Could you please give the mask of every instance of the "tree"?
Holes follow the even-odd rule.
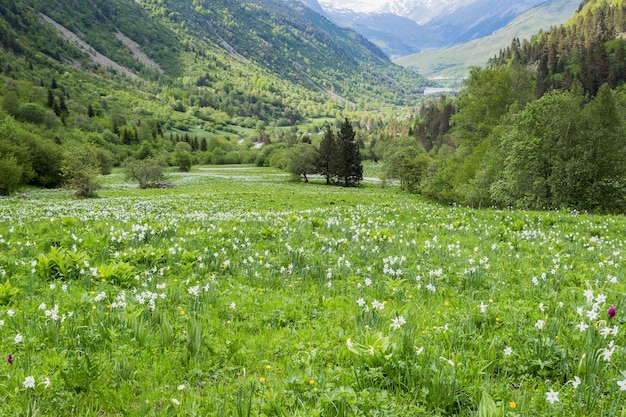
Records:
[[[301,175],[307,183],[308,179],[307,175],[316,173],[316,161],[318,153],[314,145],[307,143],[299,143],[289,149],[287,155],[287,171],[291,173],[293,177],[299,179]]]
[[[150,157],[148,158],[129,161],[125,164],[124,171],[127,179],[137,181],[141,189],[160,187],[166,179],[165,170],[167,166],[166,162],[159,158],[154,158]]]
[[[330,184],[332,178],[333,178],[337,175],[338,163],[338,144],[335,135],[330,126],[327,126],[325,133],[318,150],[318,155],[316,163],[318,173],[324,176],[326,180],[326,184]]]
[[[100,173],[100,168],[97,147],[91,144],[84,144],[67,149],[61,168],[61,172],[65,185],[76,190],[74,194],[78,197],[94,197],[96,192],[100,187],[97,177]]]
[[[34,103],[24,103],[19,105],[16,116],[16,118],[22,121],[38,124],[42,124],[45,120],[46,115],[46,111],[44,107],[38,104]]]
[[[18,189],[22,182],[23,168],[20,164],[15,156],[11,155],[6,155],[4,156],[0,156],[0,172],[3,172],[0,176],[0,195],[9,195]]]
[[[191,169],[193,163],[191,153],[177,147],[176,151],[174,153],[174,164],[178,166],[180,172],[189,172]]]
[[[386,148],[384,158],[383,171],[386,179],[395,179],[400,181],[400,187],[410,192],[417,192],[423,176],[430,162],[430,158],[416,142],[414,139],[406,139],[397,141]]]
[[[525,68],[513,66],[490,69],[471,68],[469,78],[466,82],[466,89],[459,95],[459,110],[452,118],[452,122],[457,129],[457,133],[469,146],[474,146],[488,137],[494,127],[499,124],[503,116],[513,109],[521,109],[533,99],[533,92],[532,73]]]
[[[589,171],[589,181],[588,199],[581,208],[589,210],[620,212],[625,209],[625,186],[626,172],[624,152],[626,145],[623,134],[623,124],[617,110],[617,102],[614,93],[607,84],[603,84],[598,91],[597,96],[585,107],[585,113],[587,113],[588,131],[585,136],[584,153]]]
[[[337,139],[339,162],[337,168],[337,176],[342,179],[345,187],[353,186],[363,179],[363,170],[359,147],[355,139],[355,133],[349,120],[345,118],[345,122],[341,126],[339,135]]]

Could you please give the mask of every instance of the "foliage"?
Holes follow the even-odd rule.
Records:
[[[173,157],[173,161],[176,166],[178,166],[178,170],[181,172],[189,172],[193,164],[192,156],[190,152],[182,149],[181,148],[177,148],[174,153]]]
[[[138,182],[141,189],[158,187],[162,186],[166,178],[165,171],[167,164],[162,159],[156,158],[146,158],[124,162],[124,171],[127,179],[130,179]]]
[[[0,177],[0,195],[9,195],[16,191],[22,183],[23,171],[23,167],[18,162],[14,155],[6,155],[1,157],[0,158],[0,171],[2,174]]]
[[[98,148],[93,145],[88,144],[72,148],[67,151],[64,157],[61,172],[66,186],[75,190],[75,195],[79,197],[94,197],[97,190],[100,186],[97,177],[101,172],[100,162],[98,156]]]
[[[308,183],[308,175],[317,173],[317,169],[316,162],[318,155],[316,147],[309,143],[299,143],[289,149],[287,156],[287,165],[286,170],[291,173],[294,177],[299,179],[301,175]]]
[[[431,161],[431,159],[417,143],[414,139],[405,139],[403,140],[398,140],[387,146],[383,158],[384,162],[383,165],[384,179],[395,180],[399,180],[401,188],[413,193],[418,192],[420,184]]]

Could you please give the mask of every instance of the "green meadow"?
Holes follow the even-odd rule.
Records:
[[[293,184],[285,174],[265,167],[196,167],[191,174],[169,174],[170,188],[141,190],[118,174],[103,177],[98,199],[75,199],[68,190],[33,190],[0,201],[0,416],[622,416],[626,415],[626,347],[625,333],[626,285],[623,264],[626,224],[623,216],[592,216],[574,212],[533,212],[467,208],[435,204],[376,181],[366,181],[356,188],[328,187],[320,180]],[[371,177],[378,167],[368,166],[363,177]]]

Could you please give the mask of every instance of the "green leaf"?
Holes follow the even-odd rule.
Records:
[[[502,414],[501,410],[499,410],[495,402],[487,392],[483,391],[482,397],[479,406],[478,413],[478,417],[500,417]]]

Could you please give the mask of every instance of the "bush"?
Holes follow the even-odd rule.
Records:
[[[162,186],[166,178],[165,171],[167,163],[161,159],[157,158],[147,158],[145,159],[135,160],[127,162],[124,169],[125,173],[127,179],[137,181],[142,189],[159,187]]]

